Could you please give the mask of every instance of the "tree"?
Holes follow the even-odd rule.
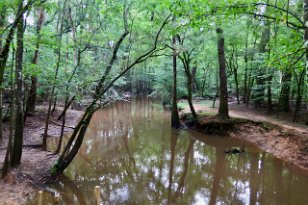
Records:
[[[110,60],[99,81],[95,89],[93,100],[90,104],[86,109],[83,115],[74,130],[62,153],[57,162],[54,166],[50,177],[49,175],[46,182],[55,181],[60,174],[67,168],[77,154],[80,147],[83,141],[84,136],[91,119],[95,111],[109,103],[109,101],[105,101],[101,102],[103,96],[114,84],[114,83],[132,68],[137,65],[145,61],[156,53],[157,51],[163,49],[158,47],[160,35],[163,29],[170,21],[170,16],[167,17],[159,28],[154,39],[154,42],[151,48],[141,54],[135,58],[135,60],[126,65],[122,71],[109,81],[108,82],[108,78],[116,61],[120,48],[125,39],[130,33],[128,23],[128,8],[124,5],[123,17],[124,25],[124,31],[115,44],[113,48],[112,54]]]
[[[23,138],[24,124],[23,119],[24,121],[23,99],[23,78],[22,74],[23,64],[23,55],[24,45],[23,41],[24,35],[24,20],[23,15],[19,20],[17,27],[17,40],[16,57],[16,61],[15,65],[16,65],[15,73],[16,83],[15,100],[16,106],[15,104],[16,110],[15,115],[15,131],[13,143],[13,150],[11,153],[11,165],[14,167],[20,164],[22,154]],[[19,5],[19,6],[18,10],[21,11],[23,6],[23,0],[22,0]]]
[[[218,113],[217,117],[224,120],[229,118],[228,99],[227,85],[226,68],[225,52],[224,45],[224,40],[223,31],[221,28],[217,28],[216,30],[218,37],[217,47],[218,51],[219,69],[220,89],[220,102],[219,106]]]
[[[172,96],[172,103],[171,120],[171,125],[172,127],[177,129],[181,127],[181,124],[179,118],[177,102],[177,52],[174,48],[172,59],[173,65],[173,79]],[[173,46],[176,46],[177,40],[176,41],[176,36],[173,36],[172,40],[173,44]]]
[[[43,7],[40,7],[38,10],[38,16],[36,28],[36,36],[37,38],[35,47],[34,56],[32,62],[32,63],[35,67],[38,63],[39,55],[40,43],[42,26],[43,26],[45,16],[45,12]],[[26,106],[25,115],[25,120],[29,112],[34,112],[35,110],[35,106],[37,98],[37,77],[34,75],[32,75],[31,78],[31,85],[27,102]]]

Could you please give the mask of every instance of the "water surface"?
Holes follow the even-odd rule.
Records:
[[[52,190],[58,192],[61,197],[61,204],[94,204],[93,190],[96,185],[102,186],[101,196],[103,204],[110,205],[162,204],[197,205],[232,204],[236,205],[245,204],[252,204],[303,205],[308,204],[308,174],[283,162],[260,150],[239,140],[216,136],[209,136],[193,131],[184,130],[178,131],[170,128],[170,113],[161,109],[160,105],[153,103],[148,100],[133,100],[132,103],[126,102],[117,102],[95,113],[86,135],[85,140],[77,156],[65,173],[66,177],[60,182],[51,186]],[[238,155],[228,155],[223,152],[235,146],[245,147],[246,153]],[[43,204],[53,204],[52,195],[45,192]],[[55,147],[56,141],[49,141],[49,147]],[[35,197],[29,204],[37,204]]]

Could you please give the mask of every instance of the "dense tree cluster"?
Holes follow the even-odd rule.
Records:
[[[308,123],[308,72],[307,68],[308,56],[308,0],[266,0],[262,1],[250,0],[239,1],[181,0],[148,0],[144,1],[124,0],[109,1],[85,0],[1,0],[0,5],[0,104],[1,108],[0,117],[0,141],[2,141],[2,121],[10,120],[10,132],[4,174],[10,166],[17,166],[21,159],[23,139],[23,125],[29,115],[34,113],[38,102],[47,102],[46,125],[43,133],[42,146],[46,150],[46,140],[51,114],[59,104],[64,105],[63,113],[59,117],[64,127],[66,110],[73,102],[85,106],[85,113],[80,120],[53,170],[52,179],[62,172],[73,159],[83,140],[84,134],[94,112],[102,106],[126,93],[147,95],[161,99],[164,104],[173,104],[172,126],[180,127],[177,110],[177,98],[187,98],[194,118],[198,118],[191,99],[196,96],[214,100],[220,96],[219,118],[228,118],[228,99],[233,98],[237,104],[253,105],[257,108],[265,107],[271,113],[289,112],[293,114],[293,121]],[[61,139],[57,151],[61,151]]]

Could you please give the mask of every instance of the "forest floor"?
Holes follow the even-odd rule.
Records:
[[[262,150],[272,154],[276,157],[286,161],[289,165],[299,167],[308,173],[308,126],[290,122],[290,117],[286,114],[280,116],[282,117],[278,119],[276,115],[268,115],[265,110],[256,110],[245,105],[229,104],[229,114],[231,118],[236,118],[249,120],[242,123],[235,123],[235,129],[231,129],[228,133],[229,136],[247,141],[253,144]],[[204,116],[217,113],[217,108],[212,108],[196,101],[194,103],[195,110],[200,114],[199,122],[206,123],[207,118]],[[190,111],[188,106],[184,106],[184,112],[190,112]]]
[[[42,142],[42,135],[44,131],[47,111],[46,110],[46,106],[38,106],[37,111],[33,116],[29,116],[25,124],[23,153],[21,163],[18,167],[10,171],[10,172],[4,180],[0,180],[0,205],[16,205],[25,204],[30,197],[39,189],[36,182],[42,178],[44,174],[48,172],[57,159],[57,155],[54,155],[50,152],[42,150],[40,146]],[[61,121],[57,121],[57,117],[60,115],[63,108],[59,107],[52,115],[48,133],[48,137],[57,137],[60,135],[61,127]],[[9,127],[8,123],[4,123],[4,143],[0,145],[0,168],[2,168],[5,156],[9,132]],[[75,126],[82,113],[81,111],[71,110],[67,110],[66,126],[71,127]],[[72,128],[66,128],[64,132],[71,132]]]

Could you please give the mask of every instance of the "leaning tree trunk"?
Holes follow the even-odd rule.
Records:
[[[192,99],[194,83],[193,76],[190,70],[190,61],[191,63],[190,55],[185,52],[184,51],[183,56],[180,55],[179,57],[181,60],[183,64],[184,70],[186,75],[187,83],[187,88],[188,96],[187,98],[190,109],[193,116],[194,120],[197,120],[197,114],[194,108]]]
[[[175,51],[174,50],[172,58],[173,60],[173,83],[172,100],[172,105],[171,122],[171,126],[174,128],[180,128],[181,124],[179,118],[177,103],[177,52]],[[176,38],[174,35],[173,39],[173,43],[175,46],[176,42]]]
[[[23,120],[24,120],[23,113],[23,79],[22,75],[23,63],[23,49],[24,23],[24,19],[25,18],[21,17],[18,24],[17,29],[17,38],[16,61],[16,68],[15,72],[16,84],[15,99],[16,105],[15,128],[15,132],[14,136],[13,145],[11,164],[14,167],[20,164],[22,154],[23,138],[24,125]],[[23,1],[22,0],[19,6],[20,11],[23,5]]]
[[[226,67],[226,63],[224,46],[224,40],[223,31],[221,28],[217,28],[216,33],[217,31],[218,39],[218,51],[219,69],[220,89],[220,100],[218,113],[217,117],[221,119],[227,119],[229,118],[228,99],[227,86]]]
[[[185,68],[187,79],[187,83],[188,97],[188,101],[190,109],[192,113],[194,119],[196,120],[197,118],[197,114],[194,108],[192,98],[193,87],[193,83],[189,68],[188,66],[186,70]]]
[[[76,155],[82,143],[84,136],[93,114],[99,107],[105,106],[108,102],[98,105],[97,104],[101,99],[104,94],[112,87],[117,80],[124,75],[132,68],[136,65],[141,63],[145,61],[157,51],[157,46],[159,37],[165,25],[166,25],[170,22],[170,18],[168,16],[158,31],[156,35],[153,47],[147,51],[136,58],[136,60],[126,66],[127,67],[123,70],[114,78],[112,80],[108,79],[110,73],[117,58],[117,56],[120,46],[128,34],[129,34],[127,20],[127,14],[128,13],[124,12],[124,21],[125,31],[118,40],[115,45],[112,54],[111,58],[105,70],[96,87],[95,92],[94,98],[91,104],[87,108],[84,114],[75,128],[73,133],[70,138],[57,162],[53,167],[51,175],[46,177],[48,177],[46,183],[51,182],[57,179],[57,176],[61,175],[63,172],[69,165],[72,161]]]

